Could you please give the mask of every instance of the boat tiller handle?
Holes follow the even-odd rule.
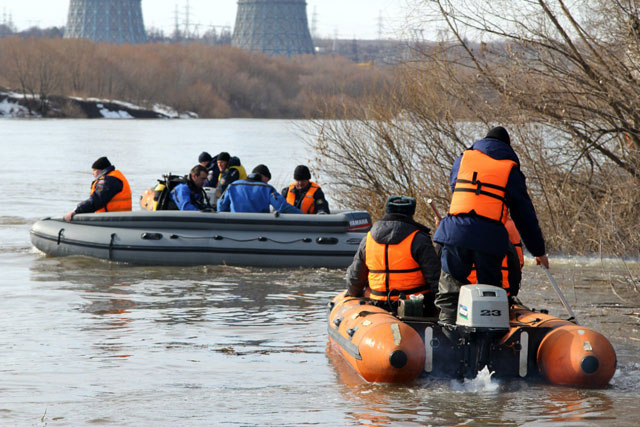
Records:
[[[545,266],[541,265],[539,266],[545,271],[551,282],[562,304],[570,316],[570,320],[578,324],[578,322],[573,311],[570,306],[559,287],[553,277],[550,271]]]

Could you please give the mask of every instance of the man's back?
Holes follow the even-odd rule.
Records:
[[[302,213],[300,210],[287,203],[274,187],[260,180],[260,175],[252,174],[245,180],[238,180],[229,185],[229,186],[218,201],[217,206],[219,212],[241,212],[266,213],[270,212],[270,206],[284,213]]]
[[[218,211],[227,211],[224,206],[228,204],[228,211],[233,212],[243,212],[266,213],[270,212],[270,200],[269,193],[276,190],[270,185],[259,181],[245,180],[238,180],[230,184],[219,203],[222,208]]]

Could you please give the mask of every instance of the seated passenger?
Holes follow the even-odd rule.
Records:
[[[275,188],[267,183],[271,178],[270,170],[264,165],[259,165],[254,168],[252,172],[246,180],[236,180],[229,185],[217,203],[217,208],[219,212],[239,212],[270,213],[270,206],[283,213],[302,213],[300,210],[292,206],[279,194]]]
[[[92,164],[92,173],[95,179],[92,184],[90,197],[86,200],[78,204],[75,210],[67,213],[64,218],[67,222],[71,221],[75,214],[90,213],[109,212],[132,211],[131,191],[127,180],[122,173],[111,164],[107,157],[101,157]]]
[[[288,203],[298,208],[305,214],[317,214],[315,213],[329,214],[330,212],[328,203],[321,188],[315,183],[310,181],[311,177],[308,166],[300,165],[295,168],[294,175],[295,182],[282,190],[282,196],[286,199]]]
[[[213,157],[207,152],[202,152],[199,156],[198,160],[199,164],[206,168],[208,172],[208,176],[207,180],[204,185],[204,187],[210,187],[215,188],[217,185],[220,172],[217,163],[217,156]]]
[[[172,200],[180,211],[198,211],[210,209],[209,201],[207,196],[203,189],[203,185],[207,179],[208,173],[206,168],[201,165],[196,165],[191,170],[186,183],[178,184],[171,192],[171,196]]]
[[[220,172],[216,189],[216,196],[219,197],[223,194],[228,185],[237,180],[243,180],[248,177],[244,168],[240,163],[237,157],[232,157],[226,152],[222,152],[217,155],[217,165]]]
[[[434,299],[437,292],[441,268],[440,259],[437,255],[432,242],[429,229],[413,219],[416,207],[416,199],[403,196],[390,196],[385,204],[385,216],[373,225],[366,237],[362,240],[352,263],[347,269],[347,296],[364,297],[367,287],[370,293],[369,297],[378,305],[388,310],[395,310],[401,293],[408,299],[411,295],[424,295],[423,306],[425,315],[435,315],[436,311]]]

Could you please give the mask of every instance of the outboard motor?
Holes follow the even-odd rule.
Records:
[[[509,331],[509,308],[507,292],[502,288],[489,285],[467,285],[461,287],[459,295],[455,334],[459,336],[459,343],[462,347],[463,354],[461,370],[460,374],[466,378],[474,378],[489,362],[490,347]]]

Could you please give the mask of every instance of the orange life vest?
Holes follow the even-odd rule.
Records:
[[[111,199],[104,208],[97,210],[96,213],[105,212],[117,212],[132,211],[132,202],[130,186],[127,180],[119,170],[114,170],[103,176],[97,179],[92,183],[91,194],[95,193],[95,187],[99,180],[104,179],[105,176],[112,176],[123,182],[123,189]]]
[[[520,268],[522,268],[524,264],[523,247],[522,240],[521,242],[521,237],[512,219],[509,216],[506,222],[505,227],[508,232],[510,242],[515,246],[518,256],[520,264]]]
[[[520,269],[522,269],[524,262],[523,252],[522,247],[523,247],[520,235],[515,226],[515,225],[510,217],[508,217],[505,226],[508,232],[510,242],[515,246],[518,256],[520,265]],[[502,287],[509,292],[510,288],[510,284],[508,278],[508,259],[506,255],[502,262],[501,270],[502,278]],[[471,284],[477,284],[477,278],[475,266],[474,266],[470,274],[467,278]]]
[[[310,187],[307,191],[302,200],[299,209],[305,214],[316,214],[316,207],[315,203],[314,196],[316,192],[320,187],[315,183],[310,181]],[[296,196],[294,192],[295,187],[297,183],[292,183],[289,187],[286,200],[290,204],[295,206]]]
[[[517,163],[510,160],[496,160],[478,150],[470,150],[464,151],[453,191],[449,214],[454,215],[473,213],[479,216],[504,223],[507,217],[507,208],[505,201],[506,187],[511,170]]]
[[[388,295],[391,300],[397,300],[400,293],[404,293],[407,296],[414,294],[423,294],[431,291],[427,285],[420,266],[411,255],[411,247],[418,229],[401,242],[393,245],[379,243],[374,240],[370,231],[367,235],[365,254],[365,262],[369,271],[368,278],[369,286],[371,291],[370,298],[376,300],[387,300]]]

